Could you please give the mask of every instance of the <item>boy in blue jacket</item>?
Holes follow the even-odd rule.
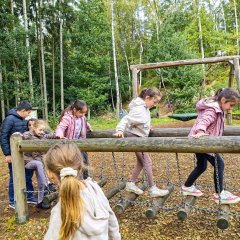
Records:
[[[10,179],[9,180],[9,207],[14,208],[14,191],[13,184],[12,161],[10,145],[10,138],[13,133],[18,132],[23,133],[28,130],[27,122],[25,119],[30,113],[32,109],[32,107],[30,103],[26,101],[21,101],[23,102],[20,102],[16,109],[11,109],[8,113],[2,124],[1,135],[1,147],[7,163],[8,163]],[[35,190],[33,188],[32,182],[33,170],[25,169],[26,177],[26,181],[27,191],[31,192],[27,194],[27,197],[28,203],[33,203],[37,204],[37,198],[32,195],[31,191]]]

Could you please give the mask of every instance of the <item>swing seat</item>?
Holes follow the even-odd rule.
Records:
[[[194,119],[196,119],[198,115],[197,113],[185,113],[181,114],[173,114],[167,117],[182,121],[188,121]]]

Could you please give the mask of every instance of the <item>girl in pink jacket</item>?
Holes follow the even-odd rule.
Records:
[[[196,108],[198,111],[198,116],[195,123],[192,128],[189,134],[189,137],[198,138],[204,136],[222,136],[224,129],[224,112],[230,110],[239,102],[240,96],[237,91],[231,88],[225,88],[218,91],[214,97],[207,98],[201,100],[197,103]],[[203,193],[193,185],[198,178],[207,168],[208,161],[214,168],[214,178],[215,190],[214,199],[216,203],[219,203],[219,197],[222,204],[231,204],[236,203],[240,201],[240,197],[234,195],[228,191],[223,189],[224,164],[224,160],[220,154],[202,153],[196,153],[196,157],[197,161],[195,169],[191,173],[187,179],[184,185],[181,189],[183,195],[201,196]],[[218,177],[216,172],[216,163],[217,163]]]
[[[63,112],[60,118],[60,121],[56,129],[56,136],[61,137],[59,138],[76,139],[81,139],[81,138],[85,139],[88,130],[91,130],[91,127],[86,118],[85,115],[86,114],[88,109],[87,104],[85,101],[81,100],[76,100],[73,104],[67,107]],[[88,156],[86,152],[82,152],[83,160],[85,165],[88,165]],[[85,180],[88,176],[88,172],[85,168],[85,170],[83,170],[83,177]]]

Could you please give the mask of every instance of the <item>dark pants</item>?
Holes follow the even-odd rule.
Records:
[[[209,160],[210,164],[214,167],[214,180],[215,190],[217,194],[219,192],[217,178],[216,174],[215,157],[211,155],[203,153],[196,153],[197,162],[196,165],[195,169],[192,171],[185,183],[185,186],[188,187],[192,186],[193,184],[197,179],[207,168],[207,163]],[[219,179],[219,183],[220,193],[223,189],[223,183],[224,165],[224,161],[222,157],[218,154],[216,154],[217,161],[218,175]]]
[[[87,166],[88,168],[89,163],[88,158],[88,154],[85,152],[81,152],[83,158],[83,162],[86,168],[83,169],[83,179],[87,179],[89,176]]]
[[[26,181],[26,185],[27,191],[31,191],[30,193],[27,193],[27,198],[31,198],[33,194],[32,191],[35,191],[34,190],[32,183],[32,178],[34,171],[29,169],[25,169]],[[14,192],[13,181],[12,164],[10,163],[8,164],[9,170],[9,176],[10,174],[9,183],[9,202],[13,203],[14,201]]]

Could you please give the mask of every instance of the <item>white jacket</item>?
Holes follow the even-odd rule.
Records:
[[[150,112],[148,108],[146,106],[145,102],[142,98],[138,97],[136,99],[132,100],[130,104],[129,105],[129,113],[121,119],[120,123],[116,126],[116,131],[122,131],[122,132],[126,131],[136,135],[140,137],[148,137],[150,130],[151,121]]]
[[[86,211],[83,217],[82,223],[80,227],[70,239],[73,240],[120,240],[121,238],[119,231],[119,227],[117,219],[109,204],[109,203],[102,190],[97,183],[89,179],[85,180],[86,188],[81,191],[80,194],[84,201]],[[44,238],[46,240],[59,240],[59,233],[62,221],[61,220],[61,209],[60,202],[58,202],[51,212],[49,228]]]

